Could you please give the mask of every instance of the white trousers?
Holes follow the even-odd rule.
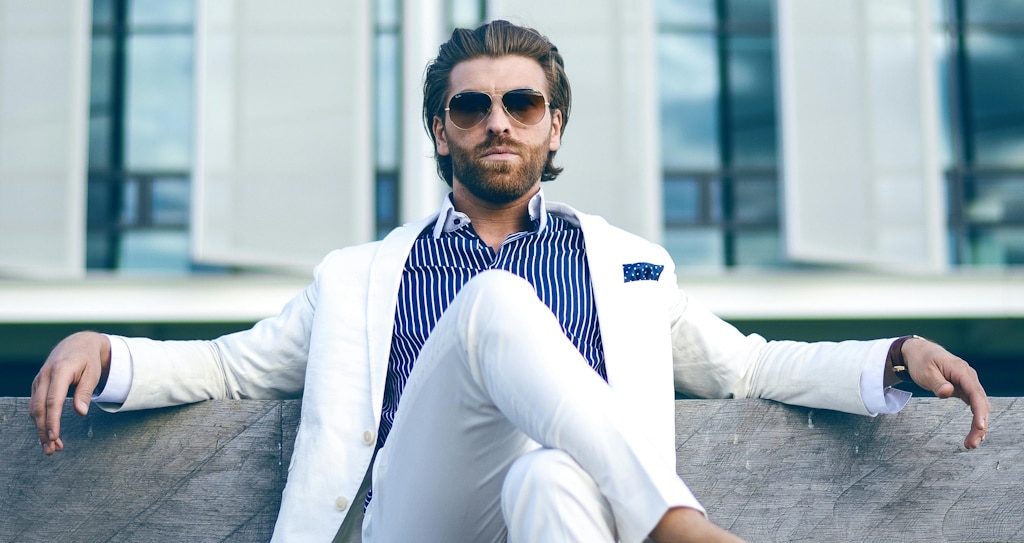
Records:
[[[664,513],[673,505],[702,508],[674,471],[674,462],[662,459],[630,421],[645,414],[629,412],[565,336],[552,312],[540,301],[530,283],[505,271],[486,271],[469,281],[443,315],[422,350],[402,395],[393,428],[373,467],[373,498],[363,521],[363,542],[394,542],[607,541],[638,542],[644,540]]]

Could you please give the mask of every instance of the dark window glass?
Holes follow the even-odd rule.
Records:
[[[746,267],[774,267],[787,264],[782,256],[780,237],[778,230],[756,230],[754,231],[738,231],[735,236],[735,265]]]
[[[962,0],[964,4],[967,22],[971,24],[982,23],[1024,23],[1024,3],[1020,0]]]
[[[732,117],[730,125],[730,133],[732,140],[733,165],[739,167],[775,167],[777,160],[777,136],[774,55],[773,39],[769,36],[737,37],[731,41],[729,73]]]
[[[976,165],[981,166],[1003,168],[1024,168],[1024,32],[1013,35],[993,32],[973,31],[967,39],[972,120]]]
[[[773,0],[728,0],[728,15],[730,22],[739,24],[752,23],[767,25],[773,24]]]
[[[382,33],[376,37],[376,88],[375,97],[377,101],[376,114],[376,158],[377,168],[381,170],[397,171],[400,163],[400,98],[399,94],[400,54],[399,48],[400,42],[397,33]]]
[[[130,36],[128,43],[125,156],[127,169],[166,170],[188,171],[191,164],[193,53],[191,35],[143,35]]]
[[[89,174],[87,194],[86,268],[90,269],[169,271],[192,271],[189,253],[189,176],[191,157],[193,60],[192,37],[193,0],[98,0],[93,3],[93,25],[89,136]]]
[[[735,203],[733,213],[734,218],[737,223],[741,223],[769,225],[777,223],[779,216],[778,185],[774,179],[748,179],[734,181],[733,198]]]
[[[665,179],[663,198],[664,204],[664,216],[666,223],[671,225],[688,224],[696,224],[703,217],[702,208],[701,185],[696,179],[678,178]]]
[[[720,89],[718,76],[714,37],[707,32],[694,35],[661,35],[658,39],[659,69],[659,88],[661,104],[661,140],[663,165],[667,170],[690,169],[716,169],[720,167],[718,103]]]
[[[1024,226],[1002,226],[1004,227],[982,228],[975,229],[970,241],[970,264],[983,267],[990,267],[1017,266],[1024,265]]]

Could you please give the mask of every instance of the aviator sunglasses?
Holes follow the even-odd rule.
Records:
[[[525,126],[535,125],[543,119],[549,104],[542,93],[536,90],[527,88],[521,88],[493,94],[477,91],[466,91],[453,95],[445,109],[454,125],[460,129],[467,130],[476,126],[490,114],[493,104],[493,97],[499,97],[504,110],[512,119]]]

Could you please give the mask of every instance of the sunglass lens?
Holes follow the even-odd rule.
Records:
[[[521,123],[525,125],[533,125],[539,122],[544,117],[545,103],[544,96],[536,91],[523,89],[525,90],[514,90],[506,92],[502,98],[503,104],[507,112],[513,117]]]
[[[455,125],[461,128],[466,129],[474,127],[488,115],[491,104],[491,97],[485,93],[477,92],[467,92],[454,95],[449,102],[449,114],[452,121]]]

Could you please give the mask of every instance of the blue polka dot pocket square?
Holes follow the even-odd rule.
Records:
[[[624,282],[640,281],[645,280],[650,280],[655,281],[659,279],[665,266],[644,262],[636,262],[638,263],[623,264]]]

